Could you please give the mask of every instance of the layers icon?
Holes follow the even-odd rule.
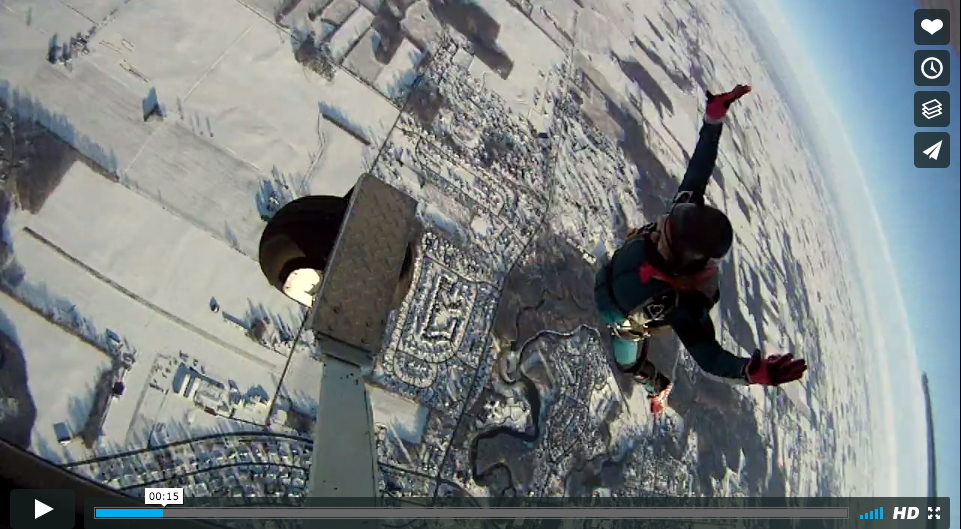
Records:
[[[939,100],[933,99],[929,101],[922,104],[922,113],[926,119],[932,119],[941,115],[942,113],[942,106]]]

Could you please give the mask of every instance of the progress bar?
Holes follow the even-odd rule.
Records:
[[[177,507],[173,508],[95,508],[95,518],[126,519],[148,519],[164,518],[187,519],[374,519],[387,520],[410,519],[652,519],[688,519],[692,520],[747,519],[849,519],[848,508],[594,508],[317,508],[203,508]]]

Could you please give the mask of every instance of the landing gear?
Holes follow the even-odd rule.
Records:
[[[259,262],[263,273],[272,286],[302,305],[312,307],[315,293],[320,286],[330,257],[345,219],[353,190],[343,197],[323,196],[308,196],[292,201],[280,209],[269,221],[261,237],[259,247]],[[416,259],[414,246],[408,243],[391,306],[396,307],[403,301],[412,282],[413,264]]]
[[[312,332],[314,350],[321,355],[317,367],[320,384],[313,445],[325,448],[313,451],[308,490],[312,497],[371,498],[371,507],[379,502],[377,453],[372,409],[366,383],[361,383],[372,370],[376,359],[382,350],[390,313],[405,296],[413,281],[413,270],[417,263],[411,243],[419,231],[416,199],[365,173],[358,180],[348,197],[313,196],[299,199],[280,209],[268,223],[261,240],[259,258],[263,272],[274,287],[312,310],[304,323]]]
[[[350,192],[346,197],[312,196],[303,197],[293,201],[281,208],[269,221],[260,239],[259,260],[262,271],[272,286],[304,306],[311,307],[314,291],[320,284],[330,255],[333,249],[349,203]]]

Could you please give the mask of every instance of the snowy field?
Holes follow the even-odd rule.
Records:
[[[180,1],[172,3],[151,0],[133,8],[123,7],[90,39],[90,54],[72,61],[68,68],[48,64],[41,60],[51,42],[47,32],[59,31],[69,35],[90,30],[90,24],[61,3],[35,10],[16,1],[0,12],[5,29],[0,36],[0,85],[5,99],[16,90],[24,100],[17,110],[36,117],[109,171],[120,173],[127,184],[254,257],[259,234],[257,196],[262,178],[274,172],[312,181],[356,179],[364,169],[363,160],[370,157],[385,137],[398,112],[381,94],[344,72],[329,82],[307,72],[295,59],[291,37],[235,0],[219,0],[201,5]],[[321,115],[334,116],[372,143],[371,151],[339,141],[336,146],[347,154],[339,164],[321,161],[325,123]],[[167,120],[143,122],[144,100],[153,93]],[[361,35],[370,24],[372,15],[362,7],[355,14]],[[391,78],[404,77],[409,68],[402,54]],[[210,24],[214,20],[230,20],[228,24]]]
[[[368,388],[375,424],[383,424],[398,438],[409,443],[416,445],[421,443],[428,416],[428,408],[390,392],[384,390],[380,388],[372,386]]]
[[[348,52],[361,37],[373,21],[374,16],[368,9],[360,8],[355,10],[334,35],[330,42],[330,46],[331,52],[335,60],[339,62],[345,58]]]
[[[317,155],[316,161],[307,179],[306,186],[310,194],[329,194],[335,196],[342,196],[353,187],[359,175],[366,170],[366,165],[373,152],[347,133],[326,120],[321,120],[318,125],[323,131],[323,147]]]
[[[100,333],[108,329],[127,339],[137,352],[137,360],[123,381],[130,390],[111,404],[103,429],[102,452],[129,449],[136,439],[146,439],[139,428],[145,409],[153,365],[158,354],[177,356],[181,351],[201,360],[207,368],[244,389],[260,385],[272,396],[286,358],[284,351],[253,342],[239,325],[255,314],[269,315],[282,325],[299,326],[299,307],[264,282],[258,266],[221,242],[137,194],[90,171],[82,162],[73,165],[39,215],[21,218],[22,224],[12,233],[18,261],[27,273],[18,290],[26,302],[52,306],[60,299],[75,306],[78,313],[95,323]],[[168,410],[150,420],[167,422],[172,433],[186,414],[169,407],[173,418],[165,419]],[[192,422],[203,432],[212,427],[200,420]],[[221,308],[217,314],[209,309],[212,297]]]
[[[52,304],[59,300],[72,304],[78,313],[96,323],[100,332],[109,329],[124,337],[137,350],[137,360],[123,380],[128,390],[111,404],[103,428],[105,440],[98,451],[102,453],[143,447],[129,445],[143,432],[134,432],[135,420],[145,412],[141,408],[144,395],[148,394],[153,367],[159,354],[176,357],[182,350],[199,359],[215,372],[220,372],[243,388],[260,385],[273,392],[285,359],[278,354],[273,364],[247,358],[157,313],[106,284],[21,230],[14,233],[18,261],[28,272],[18,292],[32,304]],[[57,329],[48,324],[47,328],[52,332]],[[34,388],[33,395],[37,398],[38,393]]]
[[[193,120],[188,116],[185,120],[159,129],[144,147],[136,161],[123,175],[122,180],[125,186],[152,200],[157,205],[177,213],[180,217],[250,257],[255,259],[263,223],[260,217],[258,195],[265,179],[255,170],[217,146],[198,137],[196,133],[207,129],[198,119]]]
[[[44,458],[56,462],[64,462],[72,458],[69,454],[76,454],[81,441],[72,441],[68,447],[60,447],[54,425],[60,423],[65,424],[72,435],[79,433],[83,428],[93,401],[94,388],[101,373],[110,368],[110,358],[104,353],[63,330],[53,327],[44,319],[1,292],[0,304],[6,317],[16,330],[18,342],[25,357],[27,371],[26,375],[37,413],[31,437],[30,450]]]
[[[149,88],[155,88],[163,103],[167,103],[169,111],[175,111],[175,99],[187,98],[236,41],[263,19],[234,0],[212,0],[197,4],[186,0],[148,0],[139,4],[136,9],[121,9],[104,29],[98,32],[95,44],[97,52],[90,55],[92,62],[136,93],[142,92],[145,97]],[[231,20],[229,24],[210,24],[215,19]],[[146,80],[131,73],[131,69],[141,73]]]
[[[373,84],[378,90],[389,98],[394,99],[404,95],[416,78],[416,69],[423,59],[425,54],[406,38],[401,44],[392,59],[379,73]]]
[[[107,278],[124,291],[165,313],[174,314],[191,329],[202,329],[239,351],[249,359],[265,365],[280,364],[284,353],[255,343],[224,319],[229,316],[245,322],[253,315],[265,315],[295,332],[300,323],[299,306],[265,282],[257,263],[239,256],[229,246],[174,216],[157,204],[92,172],[83,163],[75,163],[41,212],[29,220],[27,226],[51,244],[98,275]],[[221,311],[215,313],[210,307],[211,298],[217,301]]]
[[[31,80],[44,62],[42,59],[47,53],[52,35],[58,33],[69,35],[88,31],[93,24],[87,19],[63,3],[46,1],[38,2],[27,0],[4,0],[0,14],[0,65],[0,86],[8,85],[10,89],[24,88],[24,84]],[[5,99],[9,96],[0,92]]]
[[[337,74],[330,83],[315,75],[308,75],[294,58],[290,42],[279,39],[276,28],[266,23],[257,23],[236,42],[212,71],[184,101],[184,109],[210,118],[214,132],[212,140],[264,172],[275,168],[285,174],[311,172],[311,154],[316,152],[319,142],[318,124],[322,121],[321,113],[335,113],[346,118],[352,128],[358,130],[375,146],[382,142],[398,113],[397,109],[375,92],[349,75]]]

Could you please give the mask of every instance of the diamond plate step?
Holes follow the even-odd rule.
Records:
[[[325,346],[325,353],[353,363],[369,363],[380,349],[405,253],[416,223],[416,200],[372,176],[363,175],[354,189],[349,207],[334,249],[325,271],[322,286],[315,299],[312,327]],[[357,358],[358,353],[366,354],[368,358]]]

